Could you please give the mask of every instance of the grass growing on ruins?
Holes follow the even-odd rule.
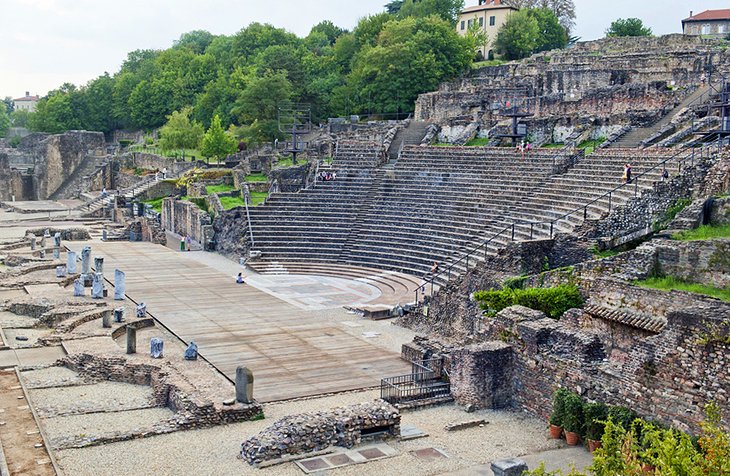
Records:
[[[730,225],[715,226],[711,225],[703,225],[696,229],[688,230],[672,235],[672,240],[689,241],[708,240],[722,238],[730,238]]]
[[[253,206],[257,206],[261,204],[265,201],[268,196],[268,192],[251,192],[251,196],[252,204]]]
[[[262,173],[252,173],[254,174],[250,174],[245,177],[245,181],[249,183],[253,183],[268,182],[268,177]]]
[[[483,138],[477,137],[472,139],[465,144],[468,147],[481,147],[486,146],[489,144],[490,140],[489,138]]]
[[[675,219],[678,214],[693,201],[690,199],[678,199],[666,211],[663,218],[654,223],[654,228],[653,226],[654,231],[659,231],[665,228],[669,223]]]
[[[497,59],[493,59],[495,60],[488,60],[477,62],[472,63],[472,66],[471,64],[472,69],[477,69],[490,66],[498,66],[506,63],[506,61]]]
[[[593,153],[597,147],[601,145],[602,143],[606,141],[606,138],[600,137],[601,138],[593,139],[585,141],[578,145],[578,149],[585,149],[585,155],[589,155]]]
[[[220,185],[212,185],[206,186],[206,192],[210,195],[218,193],[224,193],[232,191],[235,189],[232,185],[222,184]]]
[[[144,203],[151,206],[153,210],[154,210],[159,213],[161,213],[162,209],[162,201],[167,197],[161,197],[153,199],[142,202]]]
[[[221,197],[219,198],[224,209],[229,210],[238,207],[242,207],[246,205],[243,198],[239,196],[235,197]],[[268,193],[266,192],[251,192],[251,199],[252,201],[251,206],[257,206],[261,204],[267,199]]]
[[[591,250],[592,253],[596,259],[601,259],[610,257],[618,255],[621,252],[615,249],[599,250],[597,246],[594,246]]]
[[[656,289],[664,291],[670,291],[675,290],[701,294],[717,298],[730,303],[730,289],[722,289],[707,285],[688,282],[670,276],[668,277],[656,277],[634,282],[638,286],[646,288]]]
[[[290,158],[286,159],[279,160],[276,164],[276,168],[284,168],[293,166],[293,160]]]
[[[558,149],[556,148],[561,148],[565,147],[565,144],[563,143],[546,143],[548,144],[544,144],[540,147],[544,148],[553,149],[553,148]]]
[[[520,305],[543,312],[550,318],[558,319],[568,310],[572,308],[582,308],[584,301],[577,287],[573,285],[561,285],[550,288],[539,288],[517,289],[506,288],[501,290],[480,291],[474,294],[474,298],[486,315],[493,316],[505,308],[515,305]]]

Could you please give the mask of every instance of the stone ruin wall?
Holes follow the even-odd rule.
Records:
[[[299,414],[285,417],[257,435],[243,442],[241,446],[241,457],[251,465],[258,465],[265,462],[284,460],[288,457],[324,450],[332,446],[351,448],[361,442],[364,433],[371,431],[383,431],[392,438],[400,436],[400,415],[398,409],[382,400],[372,402],[336,408],[330,411]]]
[[[580,43],[572,49],[540,53],[520,62],[482,68],[461,79],[441,85],[438,91],[421,95],[417,100],[414,118],[437,122],[442,127],[441,140],[454,139],[465,132],[464,127],[471,123],[482,124],[481,135],[504,118],[498,117],[499,108],[494,105],[525,97],[531,98],[531,107],[536,119],[528,118],[532,134],[543,140],[560,140],[571,134],[576,127],[597,127],[601,135],[608,136],[623,124],[648,125],[667,112],[699,85],[700,77],[708,63],[721,72],[730,72],[730,55],[715,43],[681,35],[669,35],[658,38],[619,38]]]
[[[31,198],[32,194],[32,180],[27,180],[20,171],[10,167],[8,156],[6,153],[0,152],[0,183],[4,185],[0,189],[0,201],[11,201],[13,197],[17,200],[26,200]],[[29,181],[30,187],[26,186]]]
[[[163,228],[168,231],[184,237],[188,236],[205,247],[212,241],[213,235],[213,229],[210,216],[193,203],[172,198],[165,198],[162,203],[161,223]]]

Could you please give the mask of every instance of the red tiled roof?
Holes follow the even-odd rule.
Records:
[[[26,96],[21,98],[13,99],[13,101],[39,101],[39,96],[35,95],[37,96]]]
[[[708,10],[698,14],[690,17],[683,21],[701,21],[724,20],[730,20],[730,9],[722,9],[718,10]]]

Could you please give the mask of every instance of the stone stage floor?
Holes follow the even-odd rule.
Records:
[[[262,403],[377,386],[383,377],[410,373],[410,367],[395,353],[372,344],[345,331],[339,323],[324,316],[324,310],[379,297],[379,291],[368,284],[340,279],[305,276],[247,276],[248,285],[236,285],[234,277],[242,268],[220,256],[206,253],[183,253],[148,243],[110,242],[92,242],[92,256],[104,256],[105,275],[113,281],[113,272],[116,267],[126,272],[126,293],[134,301],[146,303],[151,314],[181,339],[198,343],[200,354],[232,380],[237,366],[244,365],[253,371],[255,379],[255,397]],[[83,245],[66,241],[67,245],[78,252]],[[137,348],[146,349],[147,345],[140,343]]]

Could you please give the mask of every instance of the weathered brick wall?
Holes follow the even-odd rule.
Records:
[[[193,203],[172,198],[165,198],[162,203],[161,223],[164,229],[182,236],[188,236],[205,247],[212,240],[213,230],[210,216]]]
[[[708,241],[670,241],[658,242],[656,246],[657,254],[657,272],[663,275],[673,276],[686,281],[706,284],[721,288],[730,288],[730,239],[719,239]]]
[[[400,412],[394,407],[381,399],[373,402],[341,407],[325,412],[307,413],[285,417],[257,435],[243,442],[241,446],[241,457],[250,464],[256,465],[266,461],[323,450],[331,446],[337,446],[350,448],[360,443],[363,431],[373,429],[383,429],[392,437],[400,436]]]

